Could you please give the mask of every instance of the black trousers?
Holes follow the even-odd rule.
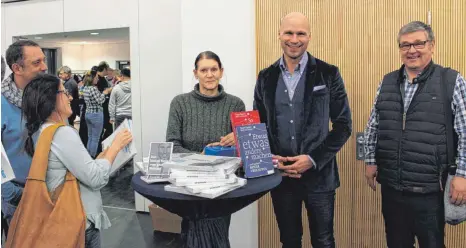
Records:
[[[303,232],[302,225],[302,205],[304,201],[307,212],[311,237],[312,248],[335,248],[334,229],[333,223],[334,217],[335,191],[314,193],[308,190],[300,180],[284,177],[282,183],[271,192],[272,200],[277,221],[280,232],[280,239],[283,248],[302,248],[302,236]]]
[[[74,127],[74,122],[76,118],[77,115],[75,113],[71,114],[71,115],[68,119],[69,126],[70,125]]]
[[[421,248],[444,248],[444,225],[445,227],[444,217],[443,192],[425,194],[397,191],[387,187],[382,186],[382,211],[385,223],[385,228],[388,248],[413,248],[416,236]]]

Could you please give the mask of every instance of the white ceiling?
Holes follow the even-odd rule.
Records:
[[[93,44],[112,43],[116,43],[129,42],[129,28],[116,28],[114,29],[108,29],[92,30],[72,32],[62,33],[41,34],[37,35],[26,35],[15,38],[17,38],[34,40],[40,42],[62,43],[67,44]],[[100,33],[97,35],[91,35],[91,33]]]

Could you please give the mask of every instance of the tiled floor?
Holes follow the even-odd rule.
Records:
[[[131,247],[138,248],[152,247],[161,248],[175,248],[182,247],[180,236],[176,234],[158,232],[154,232],[152,227],[151,216],[147,213],[137,213],[134,209],[134,192],[130,184],[133,173],[131,166],[120,172],[120,174],[111,180],[106,187],[101,190],[103,200],[104,208],[112,223],[112,227],[102,232],[102,247],[107,248],[127,248]]]
[[[176,234],[157,232],[153,232],[150,215],[147,213],[137,213],[134,211],[125,210],[110,208],[105,208],[112,224],[112,227],[102,232],[102,247],[105,248],[147,248],[151,247],[162,248],[182,248],[182,243],[180,237]]]

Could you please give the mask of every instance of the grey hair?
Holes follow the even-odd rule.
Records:
[[[67,73],[65,74],[70,74],[72,73],[71,69],[67,66],[63,66],[58,70],[59,74],[61,72]]]
[[[413,21],[403,26],[399,31],[397,39],[398,44],[400,43],[400,39],[402,35],[411,33],[419,31],[424,31],[427,33],[427,37],[429,41],[435,41],[435,37],[432,28],[428,25],[420,21]]]
[[[8,65],[11,70],[13,70],[12,65],[16,63],[22,66],[23,66],[24,60],[24,51],[23,47],[27,46],[38,47],[39,47],[39,45],[33,41],[29,40],[18,40],[9,46],[6,52],[5,58]]]

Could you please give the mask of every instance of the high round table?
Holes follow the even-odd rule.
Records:
[[[272,175],[256,178],[248,179],[245,186],[213,199],[211,199],[165,191],[163,187],[169,183],[160,183],[148,184],[141,180],[141,172],[136,173],[132,179],[132,186],[134,190],[162,208],[183,218],[185,223],[182,228],[182,236],[186,248],[230,248],[228,236],[228,224],[225,220],[226,217],[238,211],[252,203],[280,184],[282,178],[280,172],[276,171]]]

